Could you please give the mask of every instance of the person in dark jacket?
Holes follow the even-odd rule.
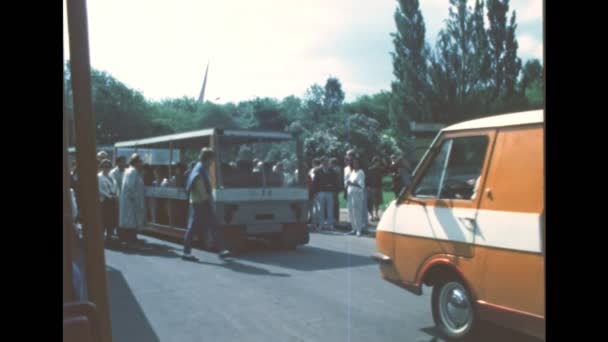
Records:
[[[339,223],[339,194],[343,189],[344,185],[343,184],[343,174],[342,176],[343,171],[338,162],[338,159],[334,157],[330,159],[330,166],[334,171],[336,175],[337,184],[337,188],[333,193],[333,199],[334,203],[333,206],[334,220]]]
[[[372,164],[368,171],[368,176],[366,177],[369,197],[368,207],[373,221],[379,221],[379,206],[383,203],[382,192],[382,179],[385,173],[385,171],[379,157],[376,156],[372,158]]]
[[[337,193],[338,187],[338,177],[333,169],[329,167],[328,157],[324,156],[320,158],[321,166],[314,171],[313,184],[313,191],[316,195],[319,203],[319,225],[321,229],[334,230],[334,208],[333,204],[334,198],[334,193]]]

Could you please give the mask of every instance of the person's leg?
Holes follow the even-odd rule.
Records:
[[[364,188],[363,191],[360,201],[362,201],[361,205],[363,206],[360,211],[361,216],[362,214],[361,220],[361,224],[362,224],[365,230],[369,223],[369,218],[367,208],[368,199],[367,188]]]
[[[120,242],[126,242],[125,229],[119,226],[118,229],[118,237]]]
[[[348,207],[349,219],[351,227],[351,231],[349,232],[354,233],[355,231],[355,221],[358,214],[356,213],[354,204],[353,202],[354,198],[352,193],[350,194],[349,194],[347,198],[348,202]]]
[[[327,223],[329,227],[330,231],[334,229],[334,211],[333,213],[334,206],[333,199],[334,201],[333,194],[334,193],[327,192],[326,194],[327,202],[326,207],[327,219]]]
[[[329,204],[327,196],[328,193],[324,192],[320,192],[318,195],[319,201],[319,224],[321,228],[325,228],[328,219],[327,206]]]
[[[368,187],[366,187],[366,191],[368,195],[368,200],[366,204],[367,214],[368,212],[368,219],[370,215],[371,216],[373,217],[373,192],[372,188]]]
[[[108,200],[101,202],[101,218],[102,230],[105,231],[105,239],[108,240],[111,238],[111,233],[109,221],[109,213],[107,201]]]
[[[195,223],[195,218],[198,218],[196,214],[196,208],[194,204],[190,204],[188,212],[188,219],[187,228],[184,239],[184,247],[183,251],[185,255],[190,255],[191,253],[193,236],[195,232],[194,231]],[[199,238],[203,238],[200,235]]]
[[[360,213],[364,213],[367,218],[367,213],[364,200],[364,193],[360,192],[355,193],[351,194],[353,198],[353,205],[355,210],[354,221],[354,230],[356,231],[357,235],[361,235],[365,225],[365,222],[363,221],[363,217]]]
[[[379,188],[378,190],[376,208],[375,207],[376,213],[376,215],[379,221],[379,209],[380,207],[383,203],[383,192],[382,188]]]
[[[225,239],[222,228],[219,223],[216,216],[211,202],[205,202],[204,206],[203,215],[203,221],[205,225],[211,232],[215,241],[216,245],[215,245],[221,258],[228,256],[231,252],[226,248]]]
[[[110,220],[110,236],[112,236],[116,235],[116,232],[118,224],[118,199],[114,199],[110,201],[110,214],[109,212]]]
[[[378,188],[372,188],[372,191],[370,195],[371,196],[372,216],[373,220],[378,220],[378,215],[379,199],[380,189]]]
[[[313,206],[313,211],[312,222],[314,227],[318,230],[320,227],[320,208],[319,199],[319,195],[318,193],[313,196],[313,200],[312,204]]]
[[[334,192],[332,193],[333,197],[333,206],[334,222],[339,222],[339,215],[340,211],[339,204],[339,200],[338,196],[339,196],[338,192]]]

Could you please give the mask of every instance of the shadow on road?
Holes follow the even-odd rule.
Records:
[[[237,253],[235,255],[236,258],[253,262],[266,264],[303,271],[310,271],[363,266],[376,264],[371,258],[363,256],[306,245],[300,246],[293,250],[283,250],[275,248],[271,248],[266,244],[260,242],[256,243],[249,243]]]
[[[489,323],[484,323],[477,332],[477,334],[466,339],[462,342],[485,342],[489,341],[496,342],[541,342],[542,340],[526,335]],[[446,341],[440,332],[436,327],[427,327],[420,330],[429,335],[429,339],[418,339],[417,342],[433,342]]]
[[[144,239],[141,239],[135,244],[126,245],[114,240],[110,243],[106,243],[105,248],[114,251],[126,254],[134,254],[150,256],[157,256],[171,258],[177,258],[181,257],[181,250],[167,244],[157,243],[151,243]]]
[[[229,269],[236,272],[245,273],[255,275],[269,276],[286,277],[290,277],[290,274],[280,273],[274,273],[267,270],[263,268],[253,266],[240,263],[237,261],[232,259],[228,259],[224,262],[215,263],[203,261],[199,260],[194,262],[203,265],[208,265],[222,267]]]
[[[138,341],[161,342],[159,339],[132,292],[129,285],[120,271],[106,265],[108,287],[110,296],[109,297],[111,310],[112,340],[115,342],[127,342]]]

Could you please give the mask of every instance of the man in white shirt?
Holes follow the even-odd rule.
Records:
[[[127,166],[125,156],[121,156],[116,159],[116,166],[110,171],[110,175],[115,179],[119,190],[122,188],[122,181],[124,174],[124,172]]]
[[[108,159],[104,159],[100,165],[101,170],[98,174],[98,187],[102,212],[102,222],[106,232],[106,240],[110,241],[118,224],[118,188],[115,179],[111,176],[109,174],[111,167],[111,163]]]

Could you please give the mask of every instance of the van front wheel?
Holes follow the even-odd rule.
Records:
[[[473,300],[470,293],[464,285],[459,280],[448,280],[435,285],[433,289],[431,302],[432,306],[432,313],[434,321],[437,326],[446,337],[458,340],[463,338],[471,333],[476,320],[473,304]]]

